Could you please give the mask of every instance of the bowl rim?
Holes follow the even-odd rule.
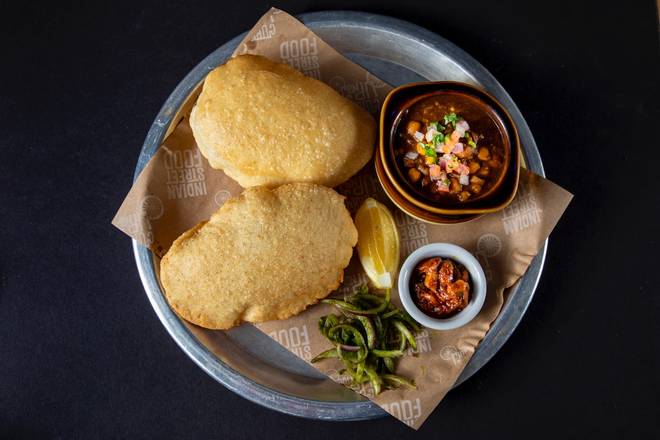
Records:
[[[462,247],[451,243],[438,242],[428,244],[419,248],[409,255],[403,263],[400,269],[397,285],[400,299],[405,310],[418,322],[424,326],[436,330],[452,330],[463,326],[472,321],[480,312],[484,304],[487,293],[487,282],[485,274],[481,265],[474,255]],[[451,317],[442,319],[431,317],[420,310],[413,301],[409,285],[413,270],[422,259],[436,257],[450,258],[465,266],[470,275],[473,289],[471,297],[467,307]]]
[[[470,84],[456,81],[423,81],[404,84],[391,90],[386,97],[381,107],[379,122],[379,141],[377,153],[381,160],[382,166],[388,179],[396,189],[398,193],[410,202],[422,209],[436,214],[451,215],[478,214],[485,214],[500,211],[510,204],[518,191],[521,162],[520,163],[520,141],[518,130],[509,113],[499,101],[489,93]],[[442,208],[425,203],[405,190],[394,175],[386,159],[385,134],[385,117],[387,108],[392,98],[403,90],[421,86],[458,86],[477,92],[474,97],[481,100],[477,94],[482,93],[491,99],[496,106],[495,111],[500,112],[499,116],[511,127],[513,133],[508,133],[509,141],[509,162],[515,161],[513,173],[515,173],[513,187],[507,198],[500,203],[490,207]],[[511,170],[509,169],[503,173],[501,184],[506,180],[506,176]],[[511,162],[508,166],[510,169]]]

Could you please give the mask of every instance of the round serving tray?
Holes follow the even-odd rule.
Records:
[[[246,325],[227,331],[212,331],[193,326],[182,320],[170,309],[162,292],[158,277],[158,261],[150,251],[133,240],[134,255],[144,288],[156,313],[171,336],[189,357],[211,376],[229,389],[254,402],[285,413],[304,417],[331,420],[357,420],[381,417],[386,413],[368,400],[329,379],[252,326]],[[488,71],[469,55],[443,38],[418,26],[397,19],[365,13],[341,11],[307,13],[297,17],[331,46],[393,86],[422,80],[450,80],[466,82],[482,87],[496,97],[508,110],[518,127],[526,166],[535,173],[544,176],[543,166],[536,144],[527,124],[509,95]],[[457,381],[456,386],[472,376],[500,349],[517,326],[531,301],[542,271],[547,245],[547,241],[524,275],[510,291],[500,314]],[[171,127],[179,121],[178,114],[209,71],[221,64],[228,58],[246,34],[241,34],[217,49],[192,70],[174,90],[155,119],[142,148],[135,171],[136,179],[156,151]]]

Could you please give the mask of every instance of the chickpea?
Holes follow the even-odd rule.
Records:
[[[489,175],[490,171],[490,170],[489,166],[484,166],[480,168],[480,169],[477,173],[477,175],[482,177],[486,177]]]
[[[409,135],[413,135],[421,129],[421,125],[420,122],[416,121],[409,121],[407,125],[406,130]]]
[[[469,164],[468,163],[470,173],[473,174],[477,172],[480,168],[480,164],[478,162],[474,161],[470,161]]]
[[[408,175],[410,179],[413,183],[415,183],[420,179],[421,175],[421,174],[418,170],[414,168],[410,168],[408,171]]]
[[[471,193],[467,191],[462,191],[458,194],[457,198],[458,196],[459,201],[463,202],[467,200],[468,200],[471,195]]]
[[[487,163],[489,167],[494,168],[496,169],[501,167],[502,165],[501,161],[498,160],[498,158],[494,158],[490,160]]]
[[[454,153],[457,157],[461,159],[465,159],[467,156],[467,150],[463,150],[463,151],[455,153]]]
[[[450,188],[450,193],[454,193],[453,194],[461,192],[462,186],[457,178],[452,177],[451,179]]]
[[[485,180],[480,178],[476,176],[472,176],[470,179],[470,183],[480,185],[478,186],[482,186],[485,182]]]
[[[474,183],[472,183],[469,188],[473,193],[477,194],[482,191],[482,186],[478,184]]]
[[[479,150],[478,155],[479,156],[477,156],[480,160],[485,161],[489,160],[491,156],[490,155],[490,151],[485,147],[481,147]]]

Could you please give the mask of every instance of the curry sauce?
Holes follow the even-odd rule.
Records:
[[[433,95],[413,104],[404,114],[397,125],[393,140],[396,160],[400,173],[414,190],[430,200],[454,203],[468,202],[485,194],[496,185],[504,173],[506,156],[502,131],[494,119],[479,105],[462,95]]]

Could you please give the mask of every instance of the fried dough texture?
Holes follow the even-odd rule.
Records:
[[[221,169],[244,188],[261,185],[272,187],[295,182],[313,183],[334,187],[344,182],[360,170],[372,157],[376,136],[375,121],[368,112],[320,81],[304,75],[286,64],[273,62],[264,57],[253,55],[243,55],[233,58],[207,75],[200,95],[190,115],[190,124],[199,149],[213,168]]]
[[[169,305],[183,318],[202,327],[213,329],[227,329],[245,322],[259,322],[287,318],[298,313],[339,287],[357,241],[357,232],[350,215],[344,204],[344,197],[327,187],[305,183],[296,183],[281,186],[273,190],[263,187],[249,188],[237,197],[230,199],[206,222],[201,223],[177,238],[161,262],[161,280]]]

